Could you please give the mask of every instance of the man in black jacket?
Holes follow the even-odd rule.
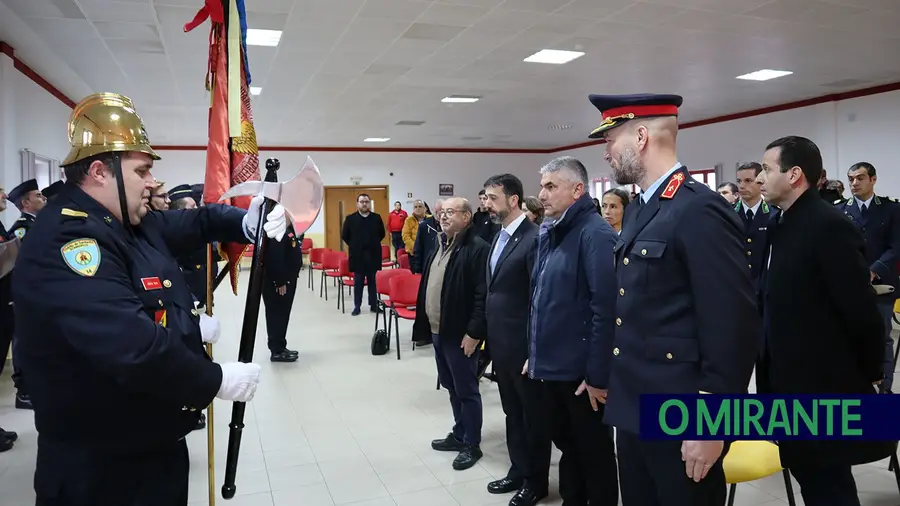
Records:
[[[540,382],[521,374],[528,357],[527,325],[530,305],[530,284],[534,255],[534,243],[539,227],[527,219],[522,209],[523,184],[515,175],[503,174],[492,177],[485,182],[487,201],[485,206],[494,222],[502,226],[494,241],[487,268],[486,317],[490,350],[494,375],[499,388],[501,404],[506,417],[506,438],[511,467],[505,477],[488,484],[488,492],[498,494],[518,491],[510,502],[510,506],[532,506],[547,495],[551,445],[549,434],[545,427],[535,422],[544,418],[540,411],[548,409],[542,401]]]
[[[414,341],[425,341],[432,337],[440,384],[449,391],[455,425],[446,438],[432,441],[432,449],[439,451],[455,451],[459,453],[453,462],[453,469],[460,470],[472,468],[483,455],[480,446],[483,417],[481,397],[477,380],[478,350],[487,333],[485,315],[486,267],[490,246],[474,233],[471,220],[473,213],[470,203],[464,198],[452,198],[445,201],[439,216],[442,231],[440,244],[426,261],[418,293],[416,318],[413,329]]]
[[[296,236],[293,226],[289,221],[285,238],[280,242],[269,238],[265,253],[265,264],[263,287],[263,298],[266,309],[266,323],[268,335],[268,347],[271,353],[270,360],[274,362],[293,362],[297,360],[298,352],[287,349],[286,333],[296,289],[297,281],[302,263],[300,240]]]
[[[487,208],[487,198],[485,190],[483,188],[479,193],[479,197],[480,205],[478,209],[474,214],[472,220],[472,225],[475,230],[475,234],[479,236],[489,244],[491,244],[500,228],[499,224],[494,222]]]
[[[772,394],[875,394],[874,384],[882,381],[884,368],[884,324],[879,313],[865,251],[865,240],[849,219],[820,197],[814,183],[822,171],[822,159],[818,147],[809,139],[792,136],[779,139],[768,145],[763,160],[765,182],[763,188],[769,202],[783,210],[775,225],[769,227],[767,254],[760,284],[765,357],[770,366],[766,379]],[[781,462],[797,479],[805,505],[860,506],[851,466],[876,461],[889,456],[897,442],[846,440],[786,440],[779,443]]]
[[[368,305],[373,313],[378,312],[376,281],[376,272],[381,270],[382,258],[382,250],[381,246],[386,234],[384,221],[378,213],[372,212],[370,207],[371,201],[369,194],[361,193],[357,198],[357,205],[358,211],[346,217],[342,229],[341,238],[348,245],[349,255],[349,270],[354,273],[354,308],[351,314],[355,316],[359,315],[362,302],[362,294],[364,286],[368,286]]]

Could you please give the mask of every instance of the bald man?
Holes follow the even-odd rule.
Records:
[[[676,151],[677,115],[683,98],[675,95],[639,95],[613,96],[591,95],[590,100],[604,118],[591,137],[605,139],[605,160],[610,164],[617,184],[637,184],[643,191],[627,209],[623,229],[614,249],[617,281],[615,330],[605,420],[616,427],[622,502],[630,506],[724,506],[727,490],[721,461],[728,449],[724,441],[649,440],[640,438],[640,398],[642,394],[745,394],[761,342],[762,328],[746,253],[744,228],[732,206],[715,191],[693,179],[688,169],[679,162]]]

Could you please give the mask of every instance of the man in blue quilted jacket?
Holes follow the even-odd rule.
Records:
[[[562,454],[559,470],[560,494],[565,504],[600,506],[616,506],[618,502],[617,467],[611,428],[602,423],[614,330],[614,317],[617,293],[613,254],[617,234],[597,212],[588,189],[589,180],[584,164],[572,157],[561,157],[553,160],[542,168],[540,199],[544,206],[545,218],[537,237],[536,254],[532,276],[529,340],[529,357],[523,372],[542,382],[547,419],[538,421],[534,430],[548,430]]]

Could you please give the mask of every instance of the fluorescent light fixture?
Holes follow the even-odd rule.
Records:
[[[247,29],[246,38],[246,44],[252,46],[276,46],[279,44],[282,34],[282,30],[252,29]]]
[[[442,99],[441,102],[446,103],[474,103],[480,100],[481,97],[474,96],[456,95],[451,95]]]
[[[524,59],[523,62],[553,64],[564,64],[576,59],[584,55],[584,52],[563,50],[544,49]]]
[[[250,91],[251,95],[260,95],[262,91],[262,87],[250,87]]]
[[[390,138],[372,137],[364,139],[364,142],[386,142],[390,140]]]
[[[766,69],[762,69],[757,71],[735,77],[738,78],[736,79],[758,81],[765,81],[789,75],[793,74],[793,72],[789,71]]]

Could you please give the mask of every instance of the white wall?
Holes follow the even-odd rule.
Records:
[[[2,161],[3,166],[0,172],[0,185],[8,191],[22,182],[21,164],[19,150],[28,149],[40,155],[62,161],[68,152],[67,125],[71,109],[20,72],[12,68],[12,61],[4,55],[0,54],[0,59],[6,60],[3,65],[4,71],[0,77],[0,93],[8,95],[0,112],[4,115],[4,141]],[[11,203],[1,215],[4,223],[8,226],[19,217],[19,212]],[[15,125],[11,128],[5,126]]]
[[[854,163],[867,160],[877,168],[879,178],[876,189],[877,194],[900,197],[900,171],[897,166],[900,159],[900,91],[835,102],[829,102],[807,107],[682,130],[678,138],[678,150],[680,161],[693,170],[711,168],[720,163],[724,165],[724,181],[734,181],[736,163],[759,160],[769,142],[786,135],[800,135],[812,139],[820,148],[829,179],[841,179],[846,183],[846,171]],[[586,164],[594,177],[607,176],[612,172],[604,160],[604,146],[597,145],[559,153],[578,157]],[[849,197],[849,188],[844,194]]]
[[[260,155],[261,167],[266,158],[273,157],[280,159],[279,179],[284,180],[299,171],[307,156],[311,157],[319,168],[325,185],[352,185],[351,177],[361,177],[360,186],[389,185],[391,202],[400,200],[408,211],[412,208],[406,202],[416,198],[426,200],[430,206],[438,197],[438,184],[453,184],[456,195],[475,200],[486,179],[492,175],[509,172],[522,178],[527,194],[536,195],[539,189],[539,167],[553,155],[513,154],[423,153],[332,152],[262,151]],[[165,181],[167,189],[182,183],[202,183],[205,166],[205,151],[164,151],[159,152],[162,159],[155,164],[153,172],[156,178]],[[309,231],[313,234],[324,234],[324,222],[322,214]]]

